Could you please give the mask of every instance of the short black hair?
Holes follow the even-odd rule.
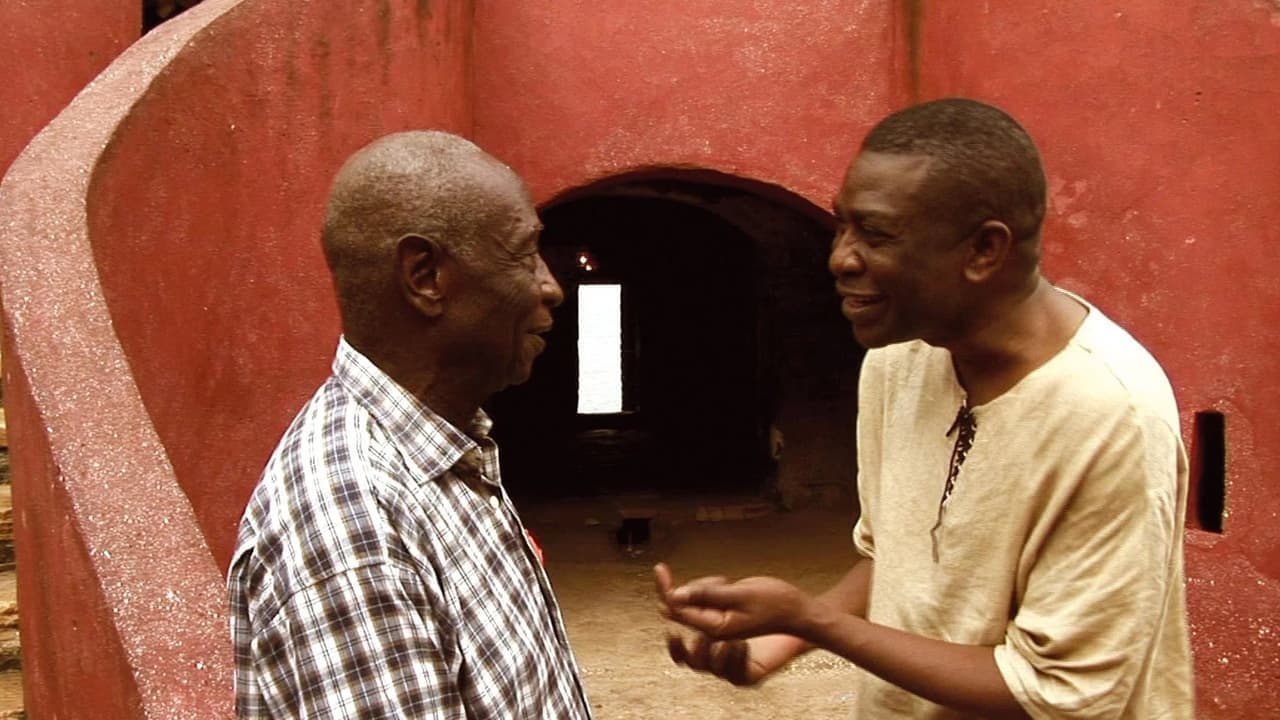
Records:
[[[932,158],[922,193],[938,203],[939,211],[951,215],[948,219],[958,225],[975,226],[991,218],[1008,225],[1016,241],[1038,239],[1047,204],[1047,184],[1039,153],[1027,131],[1012,117],[997,107],[967,98],[945,98],[913,105],[889,115],[872,129],[863,141],[862,151],[908,155],[923,155]]]

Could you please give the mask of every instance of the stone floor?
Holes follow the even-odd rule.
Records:
[[[657,614],[651,567],[657,560],[669,563],[680,578],[720,573],[734,578],[763,573],[782,577],[809,591],[820,591],[839,579],[853,562],[851,539],[852,509],[837,507],[815,507],[785,512],[751,497],[685,497],[633,496],[540,504],[518,503],[525,521],[542,546],[597,720],[639,720],[690,718],[701,720],[761,720],[785,717],[838,718],[850,715],[854,669],[840,658],[820,651],[803,657],[758,688],[742,689],[673,665],[666,655],[664,635],[671,628]],[[627,544],[628,534],[618,532],[624,519],[651,516],[649,542]]]
[[[769,573],[789,580],[808,591],[819,591],[839,578],[853,559],[849,534],[852,510],[842,507],[817,507],[785,511],[757,497],[668,497],[632,495],[616,497],[520,504],[523,517],[542,545],[597,720],[647,720],[653,718],[695,718],[705,720],[792,717],[838,717],[847,716],[854,670],[838,657],[818,652],[802,658],[758,688],[743,690],[673,665],[665,654],[664,634],[672,629],[657,615],[651,568],[658,560],[670,563],[680,579],[715,573],[736,577]],[[20,649],[17,632],[16,573],[11,562],[0,563],[0,720],[24,719]],[[0,525],[11,520],[9,485],[0,479]],[[634,531],[643,525],[648,537]],[[621,533],[625,519],[630,532]]]

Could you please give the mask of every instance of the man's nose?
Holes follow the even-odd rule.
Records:
[[[562,304],[564,300],[563,290],[541,256],[539,254],[537,274],[539,287],[544,303],[553,308]]]
[[[833,241],[832,248],[828,261],[828,268],[832,275],[837,277],[848,274],[861,274],[865,269],[865,264],[856,247],[854,234],[847,230],[840,230]]]

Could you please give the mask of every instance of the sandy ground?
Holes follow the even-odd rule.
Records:
[[[651,568],[659,560],[670,563],[680,580],[713,573],[736,577],[760,574],[776,575],[810,591],[820,591],[837,580],[852,563],[851,514],[848,509],[812,509],[789,512],[772,511],[757,518],[698,522],[698,507],[732,516],[735,508],[760,501],[748,498],[691,498],[664,501],[650,496],[522,505],[523,518],[545,548],[547,567],[560,598],[570,638],[578,658],[597,720],[629,720],[675,718],[717,719],[838,718],[849,717],[854,669],[839,658],[824,652],[809,653],[758,688],[742,689],[674,665],[667,656],[663,637],[668,624],[657,615]],[[623,510],[655,511],[651,542],[628,551],[614,539]]]

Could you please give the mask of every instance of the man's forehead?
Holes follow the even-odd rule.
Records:
[[[506,207],[495,220],[494,228],[497,232],[501,244],[514,248],[537,242],[538,237],[542,230],[543,226],[532,205],[527,199],[521,199],[513,204]]]
[[[884,202],[898,203],[914,197],[923,184],[934,158],[920,154],[896,154],[871,151],[863,151],[851,162],[835,199],[836,203],[847,207],[853,204],[880,204]]]
[[[873,178],[877,179],[891,176],[906,178],[923,178],[936,160],[933,156],[920,153],[893,153],[870,150],[864,150],[859,153],[851,163],[846,174],[846,182],[851,178],[858,177]]]

